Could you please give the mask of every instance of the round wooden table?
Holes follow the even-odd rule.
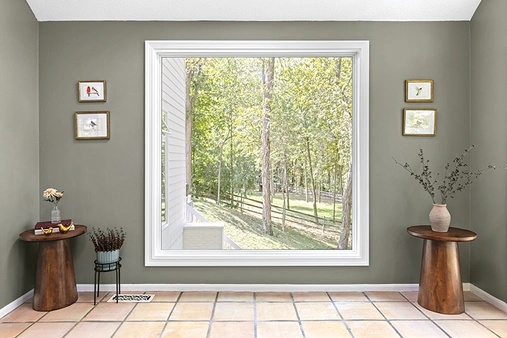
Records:
[[[39,243],[35,283],[33,303],[33,309],[37,311],[50,311],[62,308],[70,305],[76,302],[78,298],[72,254],[70,248],[68,239],[74,238],[83,234],[87,231],[87,227],[83,225],[75,225],[75,230],[64,233],[55,233],[48,235],[35,235],[33,229],[22,232],[18,237],[23,241]]]
[[[459,314],[465,312],[462,282],[459,258],[459,250],[458,243],[473,241],[478,235],[474,232],[469,230],[451,227],[448,232],[434,232],[429,225],[420,225],[407,228],[408,233],[413,236],[424,239],[419,287],[418,298],[418,303],[423,307],[432,311],[444,314]]]

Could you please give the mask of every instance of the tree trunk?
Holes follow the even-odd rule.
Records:
[[[335,165],[334,170],[333,189],[333,223],[335,223],[336,217],[336,203],[337,185],[337,165]]]
[[[352,163],[350,163],[349,168],[347,175],[346,185],[344,191],[342,198],[342,228],[339,239],[337,248],[341,250],[349,249],[349,242],[351,234],[351,218],[352,196]]]
[[[273,58],[263,59],[262,66],[263,98],[262,131],[261,135],[262,151],[261,161],[262,163],[262,168],[261,172],[262,178],[263,213],[263,227],[265,232],[270,235],[273,235],[271,212],[271,203],[270,199],[271,187],[270,138],[270,119],[271,107],[272,91],[274,83],[274,69],[275,59]]]
[[[192,188],[192,146],[191,141],[192,137],[192,133],[193,111],[195,102],[198,96],[199,86],[199,81],[194,81],[194,75],[200,72],[200,68],[202,64],[202,59],[199,59],[196,64],[189,66],[187,63],[186,78],[186,108],[185,131],[186,173],[186,195],[191,194]],[[194,89],[193,93],[191,95],[191,90],[192,84]]]
[[[287,172],[287,155],[285,151],[284,154],[283,168],[282,181],[282,198],[283,202],[282,215],[282,231],[285,232],[286,211],[286,204],[287,206],[286,200],[286,196],[288,196]]]
[[[312,159],[311,155],[309,138],[307,135],[306,140],[306,147],[308,159],[308,163],[310,179],[311,186],[312,190],[313,202],[313,208],[315,220],[315,224],[319,224],[318,218],[317,203],[317,193],[316,184],[313,172]]]

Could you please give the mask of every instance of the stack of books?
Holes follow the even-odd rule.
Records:
[[[71,231],[75,230],[74,224],[71,219],[66,219],[61,221],[58,223],[53,223],[50,221],[36,222],[34,229],[34,234],[39,235],[55,233]]]

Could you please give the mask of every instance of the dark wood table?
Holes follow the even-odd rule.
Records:
[[[429,225],[420,225],[407,228],[408,233],[413,236],[424,239],[419,287],[418,298],[418,303],[423,307],[432,311],[444,314],[459,314],[465,312],[462,282],[459,258],[459,250],[458,243],[473,241],[478,235],[474,232],[469,230],[451,227],[448,232],[434,232]]]
[[[33,303],[33,309],[37,311],[50,311],[62,308],[70,305],[76,302],[78,298],[75,276],[73,260],[68,239],[74,238],[83,234],[87,231],[87,227],[83,225],[75,225],[75,230],[64,233],[55,233],[48,235],[35,235],[33,229],[22,232],[18,237],[23,241],[40,243],[39,244]]]

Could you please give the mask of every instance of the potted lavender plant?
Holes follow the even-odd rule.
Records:
[[[472,171],[465,162],[465,158],[474,147],[473,145],[461,154],[455,157],[452,161],[447,163],[444,168],[444,174],[436,173],[436,177],[433,177],[433,173],[430,169],[429,164],[429,160],[425,158],[422,148],[419,151],[418,156],[421,167],[421,171],[417,172],[407,163],[403,164],[394,159],[395,163],[399,165],[409,173],[423,188],[430,196],[433,202],[433,207],[429,215],[430,223],[433,231],[440,232],[447,232],[450,226],[451,216],[447,209],[447,203],[448,199],[452,199],[457,192],[464,190],[467,186],[472,184],[475,180],[487,170],[496,169],[492,164],[484,168]],[[437,198],[436,193],[440,193],[440,199]]]
[[[89,237],[94,246],[95,251],[97,256],[97,262],[102,264],[107,263],[111,263],[119,261],[119,252],[125,240],[126,234],[122,228],[119,229],[115,228],[106,228],[105,230],[92,228],[92,232],[88,232]]]

